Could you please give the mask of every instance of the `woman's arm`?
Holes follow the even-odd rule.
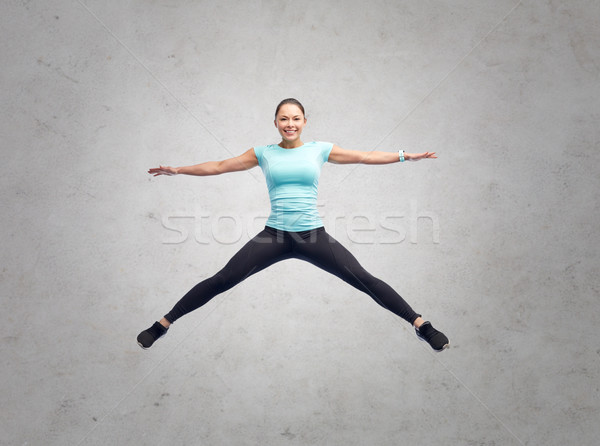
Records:
[[[363,151],[342,149],[342,148],[334,144],[327,161],[338,164],[350,164],[354,163],[371,164],[388,164],[398,162],[400,161],[398,152],[372,151]],[[408,161],[417,161],[426,158],[437,158],[434,152],[427,152],[414,154],[404,152],[404,159]]]
[[[253,148],[239,156],[219,161],[212,161],[190,166],[179,167],[161,166],[158,168],[152,168],[147,171],[155,176],[162,175],[174,175],[181,174],[201,176],[218,175],[223,173],[247,170],[258,165],[258,161]]]

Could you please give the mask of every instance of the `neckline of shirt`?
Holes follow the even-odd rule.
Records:
[[[298,149],[303,147],[307,145],[306,144],[305,142],[304,144],[298,147],[290,148],[286,148],[282,147],[278,144],[275,144],[275,146],[281,149],[285,150],[289,150]]]

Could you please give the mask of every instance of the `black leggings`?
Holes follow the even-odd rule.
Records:
[[[350,252],[325,231],[324,227],[298,232],[286,232],[267,226],[263,230],[243,246],[218,273],[196,285],[164,316],[171,324],[184,315],[204,305],[215,296],[231,288],[245,279],[275,263],[290,258],[296,258],[307,261],[320,268],[336,276],[372,297],[379,304],[412,324],[419,315],[405,302],[403,298],[386,283],[367,272]]]

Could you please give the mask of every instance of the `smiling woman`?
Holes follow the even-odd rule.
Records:
[[[305,113],[304,108],[298,100],[292,98],[288,98],[280,102],[276,109],[275,116],[275,125],[282,137],[281,147],[288,148],[297,148],[299,143],[301,146],[300,136],[307,121],[305,117]]]
[[[330,273],[372,297],[375,302],[413,325],[418,338],[429,343],[434,350],[441,351],[449,346],[448,338],[426,321],[391,287],[365,270],[353,255],[327,232],[317,210],[318,181],[324,162],[339,163],[388,164],[407,160],[414,161],[436,157],[434,153],[407,154],[402,151],[396,152],[347,150],[326,142],[302,143],[301,134],[307,123],[304,108],[297,99],[287,98],[277,106],[274,123],[281,137],[280,143],[254,147],[237,157],[178,168],[162,166],[148,170],[153,176],[183,174],[204,176],[244,170],[260,166],[265,176],[271,203],[271,212],[264,229],[249,241],[213,276],[199,283],[183,296],[163,318],[138,335],[137,342],[143,348],[148,348],[168,331],[169,326],[182,316],[206,304],[209,300],[276,262],[291,258],[304,260]]]

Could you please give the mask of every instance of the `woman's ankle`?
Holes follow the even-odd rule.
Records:
[[[163,327],[168,328],[171,324],[168,320],[163,317],[159,322]]]
[[[418,316],[413,322],[413,326],[418,329],[425,321],[422,317]]]

